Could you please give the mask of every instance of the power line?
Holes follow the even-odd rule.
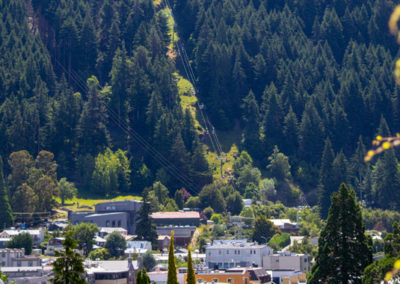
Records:
[[[122,130],[130,137],[146,152],[172,175],[185,185],[187,189],[194,193],[198,194],[200,192],[200,188],[192,182],[192,180],[184,175],[166,158],[150,144],[134,130],[124,121],[120,121],[117,114],[105,103],[101,102],[105,107],[109,114],[110,119]],[[84,91],[88,92],[88,88],[81,78],[72,69],[70,73],[66,69],[56,58],[54,58],[57,64],[62,68],[65,73],[69,74],[70,78]]]
[[[211,145],[214,151],[221,159],[222,153],[222,148],[217,135],[214,127],[211,123],[206,113],[203,113],[202,107],[200,106],[199,99],[196,94],[198,93],[198,89],[193,69],[191,66],[189,58],[183,45],[177,40],[176,45],[179,56],[181,59],[184,70],[188,79],[191,83],[193,85],[194,91],[193,95],[198,99],[196,104],[200,113],[206,132],[210,139]],[[169,0],[165,0],[165,8],[169,9],[172,17],[175,19]],[[174,19],[174,28],[176,25]]]

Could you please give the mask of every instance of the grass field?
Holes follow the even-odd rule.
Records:
[[[120,196],[110,199],[100,198],[102,199],[88,199],[75,197],[75,198],[71,200],[66,200],[65,205],[61,206],[61,207],[74,211],[90,210],[94,210],[94,205],[98,203],[113,201],[134,200],[140,200],[143,198],[136,196]],[[61,205],[61,200],[58,198],[56,199]]]

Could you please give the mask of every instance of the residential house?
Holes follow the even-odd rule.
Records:
[[[171,231],[174,231],[174,244],[177,246],[186,246],[190,243],[196,229],[196,227],[194,226],[160,226],[156,228],[156,231],[158,236],[171,236]],[[163,246],[160,246],[159,249],[163,248]],[[165,242],[165,237],[164,240]]]
[[[9,239],[13,237],[22,233],[27,233],[32,236],[34,246],[35,245],[39,245],[44,239],[44,232],[42,229],[32,230],[9,229],[7,229],[0,233],[0,239],[6,238],[4,239]]]
[[[51,284],[50,279],[53,275],[51,266],[44,267],[40,266],[25,266],[21,267],[1,267],[1,272],[8,276],[8,280],[12,283],[21,284]]]
[[[157,240],[158,244],[158,248],[159,250],[168,249],[168,248],[170,241],[170,236],[166,235],[158,235],[158,239]]]
[[[88,260],[85,262],[86,280],[89,284],[134,284],[135,282],[136,272],[138,268],[137,263],[130,258],[128,260],[118,261],[90,261]]]
[[[127,244],[127,250],[126,248],[125,253],[126,255],[133,254],[137,254],[141,255],[149,251],[151,252],[152,251],[152,247],[151,242],[147,241],[128,241]]]
[[[296,222],[292,222],[288,219],[270,219],[270,220],[274,225],[275,226],[279,228],[281,232],[288,233],[298,233],[299,229],[298,223]]]
[[[99,227],[99,231],[98,235],[103,238],[110,234],[110,233],[115,232],[119,232],[121,235],[126,236],[127,234],[127,230],[123,228],[119,227],[110,228],[108,227]]]
[[[41,258],[39,257],[29,256],[25,256],[25,252],[24,249],[0,249],[0,261],[1,267],[26,267],[41,266]]]
[[[48,243],[45,252],[44,251],[45,255],[55,256],[55,251],[60,251],[64,250],[63,243],[63,241],[66,239],[63,237],[55,237],[57,238],[52,238],[48,240]]]

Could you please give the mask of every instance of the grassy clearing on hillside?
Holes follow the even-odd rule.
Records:
[[[236,145],[240,145],[241,135],[241,129],[237,124],[234,130],[225,132],[219,131],[217,132],[223,152],[223,158],[222,176],[221,173],[221,159],[214,151],[213,153],[209,142],[205,141],[204,149],[206,154],[206,158],[213,172],[214,179],[223,179],[224,183],[228,181],[228,177],[227,172],[231,171],[234,160],[234,154],[239,152]],[[184,110],[189,109],[193,117],[196,131],[200,134],[204,134],[205,130],[199,121],[201,121],[200,115],[195,106],[198,100],[197,98],[193,93],[194,88],[191,82],[176,72],[173,74],[176,78],[181,107]],[[169,9],[165,8],[159,11],[168,19],[168,24],[170,40],[171,42],[168,47],[169,50],[167,55],[171,58],[175,58],[176,54],[174,47],[175,42],[179,41],[179,37],[174,29],[175,22]],[[154,6],[160,5],[161,0],[154,0]]]
[[[62,207],[73,211],[91,210],[94,210],[94,206],[99,203],[106,202],[114,201],[135,200],[142,200],[142,198],[137,196],[120,196],[110,199],[104,199],[106,198],[98,199],[88,199],[75,197],[74,199],[66,201],[64,206],[60,206]],[[61,200],[58,198],[56,199],[61,205]],[[79,207],[84,207],[82,208],[77,208],[79,203]],[[89,208],[87,207],[91,207],[91,209]]]

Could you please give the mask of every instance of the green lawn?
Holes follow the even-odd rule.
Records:
[[[75,198],[71,200],[67,200],[64,205],[60,207],[66,208],[73,211],[90,210],[94,210],[94,205],[98,203],[114,201],[133,200],[142,200],[142,198],[137,196],[132,196],[128,195],[130,196],[120,196],[110,199],[106,199],[102,198],[98,199],[91,199],[81,198],[75,197]],[[58,198],[56,199],[61,205],[61,200]],[[78,208],[78,204],[81,208]],[[91,209],[89,208],[87,207],[91,207]]]

